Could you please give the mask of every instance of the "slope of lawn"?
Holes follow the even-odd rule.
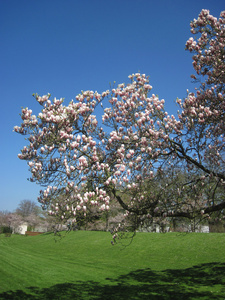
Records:
[[[165,234],[149,233],[138,233],[131,244],[126,247],[130,240],[124,240],[122,244],[112,246],[110,242],[110,233],[85,231],[69,232],[63,239],[55,238],[53,234],[44,234],[37,236],[24,236],[14,235],[7,237],[0,235],[0,299],[225,299],[225,234],[211,234],[197,233],[189,234],[169,233]]]

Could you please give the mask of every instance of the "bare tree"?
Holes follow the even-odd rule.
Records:
[[[23,217],[23,218],[27,217],[32,214],[33,215],[37,216],[39,215],[41,210],[38,205],[34,202],[30,200],[22,200],[19,204],[18,208],[16,209],[16,213]]]

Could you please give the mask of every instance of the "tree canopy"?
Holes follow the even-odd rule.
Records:
[[[150,92],[152,88],[147,75],[138,73],[129,76],[130,83],[124,83],[103,92],[83,91],[66,106],[63,99],[51,99],[50,94],[42,96],[34,95],[35,99],[41,106],[41,111],[37,116],[32,114],[32,110],[27,108],[22,109],[22,125],[13,127],[15,131],[23,135],[27,135],[29,143],[20,151],[19,158],[28,162],[31,174],[31,180],[45,187],[41,192],[38,200],[50,215],[58,216],[62,219],[72,219],[75,223],[77,214],[85,216],[92,207],[100,212],[109,210],[113,197],[125,211],[124,218],[134,215],[151,219],[162,219],[170,217],[201,218],[208,218],[215,212],[223,213],[225,206],[224,190],[225,184],[224,138],[225,128],[225,87],[225,11],[221,12],[219,19],[212,16],[208,10],[202,10],[197,18],[191,22],[191,31],[193,35],[186,43],[186,49],[193,54],[193,66],[196,74],[191,75],[195,83],[195,92],[188,92],[186,99],[176,99],[179,111],[170,116],[165,109],[165,100]],[[60,197],[63,191],[65,197]]]
[[[28,200],[21,200],[16,210],[16,213],[24,218],[25,217],[27,217],[32,214],[37,216],[38,215],[40,214],[40,208],[34,201]]]

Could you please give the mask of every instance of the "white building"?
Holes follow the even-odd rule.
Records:
[[[26,223],[24,223],[18,226],[19,227],[14,227],[13,229],[13,233],[16,233],[25,235],[26,230],[27,232],[28,224]]]

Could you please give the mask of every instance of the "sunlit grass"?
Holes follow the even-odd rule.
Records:
[[[155,299],[210,299],[225,299],[225,253],[224,249],[225,243],[225,234],[205,234],[197,233],[191,234],[169,233],[165,234],[149,233],[138,233],[128,247],[129,239],[118,245],[112,246],[110,242],[110,233],[100,232],[77,231],[66,234],[65,238],[55,238],[51,233],[32,237],[14,235],[7,237],[0,235],[0,299]]]

